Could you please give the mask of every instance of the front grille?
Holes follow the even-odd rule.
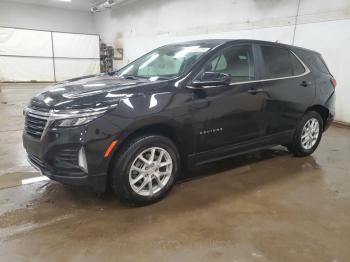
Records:
[[[55,165],[62,165],[64,162],[64,166],[62,167],[74,167],[78,166],[78,158],[79,148],[74,148],[74,147],[72,148],[68,148],[60,150],[57,154],[55,158]]]
[[[62,176],[68,176],[73,177],[84,176],[85,174],[81,169],[79,166],[78,156],[79,154],[79,147],[78,147],[71,145],[71,147],[69,148],[65,148],[60,150],[56,153],[52,163],[55,171],[55,174]]]
[[[25,125],[25,132],[35,138],[40,139],[46,127],[49,116],[49,112],[45,111],[40,111],[30,108],[26,110]]]

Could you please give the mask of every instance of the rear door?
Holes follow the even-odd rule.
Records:
[[[315,96],[315,85],[312,75],[307,67],[299,57],[287,48],[270,45],[259,45],[258,49],[260,52],[261,70],[262,78],[260,83],[267,95],[265,108],[266,126],[266,134],[269,135],[292,131],[307,108],[312,102]]]

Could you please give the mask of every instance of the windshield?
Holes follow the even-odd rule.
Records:
[[[147,78],[154,81],[160,79],[168,79],[176,77],[187,71],[203,54],[207,52],[210,48],[197,45],[169,45],[157,49],[131,63],[122,69],[118,74],[118,76],[128,78]]]

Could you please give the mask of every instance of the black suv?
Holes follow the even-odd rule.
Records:
[[[246,40],[203,40],[163,46],[145,55],[116,72],[73,79],[56,84],[32,99],[25,111],[25,125],[23,141],[30,162],[49,178],[67,184],[92,186],[97,192],[104,192],[109,185],[121,199],[134,204],[147,204],[162,198],[174,184],[182,167],[190,167],[275,145],[285,145],[295,156],[307,156],[317,148],[323,132],[327,129],[334,117],[335,88],[336,82],[319,53],[298,47],[264,41]]]

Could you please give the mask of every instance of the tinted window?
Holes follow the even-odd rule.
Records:
[[[270,46],[261,46],[261,49],[263,57],[265,64],[265,78],[275,78],[293,76],[293,68],[290,61],[290,53],[287,49],[278,48]]]
[[[232,77],[232,82],[241,82],[255,79],[254,78],[254,64],[252,51],[251,46],[245,45],[236,46],[230,47],[226,49],[220,54],[213,59],[205,66],[200,75],[201,76],[205,72],[216,72],[230,74]]]

